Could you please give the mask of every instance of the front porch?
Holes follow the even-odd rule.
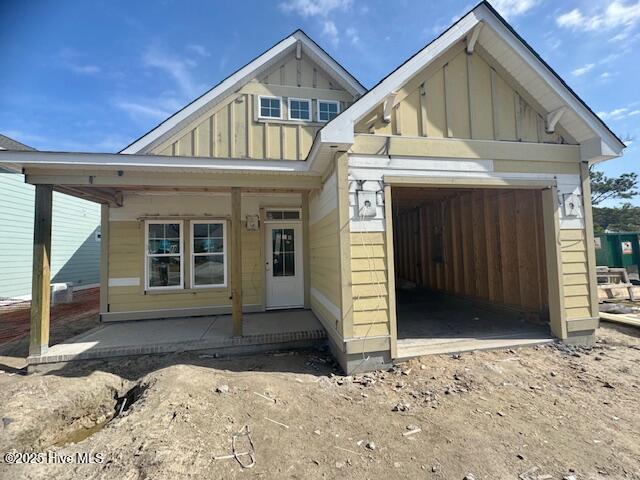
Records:
[[[270,350],[314,347],[323,344],[327,334],[314,314],[308,310],[290,310],[284,311],[245,314],[243,320],[243,337],[234,336],[232,315],[131,321],[105,323],[89,331],[48,348],[46,352],[39,355],[32,355],[27,359],[30,365],[146,354],[156,354],[189,351],[208,351],[214,354],[226,355],[233,354],[247,354]]]

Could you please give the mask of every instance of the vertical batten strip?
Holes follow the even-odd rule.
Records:
[[[473,109],[472,96],[473,80],[472,76],[473,64],[473,57],[471,54],[467,54],[466,57],[467,86],[467,91],[469,127],[469,136],[472,140],[474,137],[473,128],[472,107]]]
[[[448,138],[453,138],[453,133],[451,127],[451,102],[448,98],[448,96],[450,89],[447,88],[448,84],[448,64],[443,65],[444,90],[445,116],[445,133]]]
[[[490,71],[491,89],[491,102],[492,108],[493,130],[493,139],[498,140],[500,135],[499,131],[498,112],[497,103],[496,80],[496,72],[492,67]]]

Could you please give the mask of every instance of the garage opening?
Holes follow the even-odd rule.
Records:
[[[542,209],[542,189],[394,187],[392,192],[394,253],[398,344],[398,358],[408,358],[413,356],[542,343],[552,340],[549,324],[548,295]]]

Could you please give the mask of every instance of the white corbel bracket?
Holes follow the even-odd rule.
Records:
[[[546,119],[546,133],[555,133],[555,128],[560,119],[567,109],[565,107],[561,107],[547,114]]]
[[[296,49],[295,58],[298,60],[302,59],[301,58],[302,46],[302,42],[298,40],[296,43]]]
[[[477,41],[479,37],[480,32],[483,26],[483,22],[479,22],[475,26],[471,32],[467,37],[466,53],[470,55],[473,54],[474,48]]]
[[[394,106],[396,95],[397,97],[397,92],[392,92],[386,96],[383,102],[383,121],[387,123],[391,123],[391,115],[392,109],[395,105]]]

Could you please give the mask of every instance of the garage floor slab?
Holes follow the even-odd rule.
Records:
[[[554,341],[547,324],[533,322],[526,320],[517,312],[481,306],[470,301],[423,290],[397,291],[398,358],[402,359],[425,355],[463,352],[467,351],[541,344]]]

